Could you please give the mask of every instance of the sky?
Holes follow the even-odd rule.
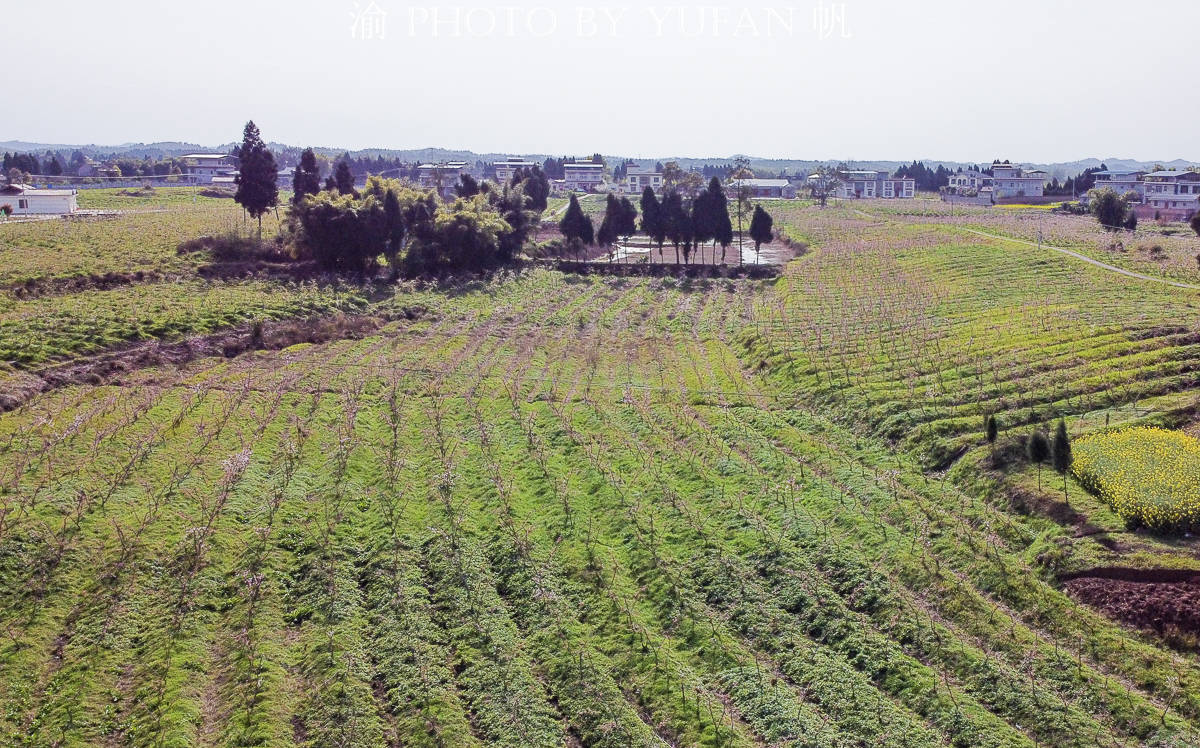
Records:
[[[1200,160],[1200,62],[1193,53],[1200,0],[1161,0],[1140,6],[1124,0],[788,0],[587,4],[549,0],[292,0],[286,3],[249,0],[42,0],[4,3],[6,59],[0,139],[69,144],[181,141],[213,145],[239,140],[244,121],[254,119],[267,140],[301,146],[398,149],[440,147],[480,152],[715,157],[737,154],[794,159],[990,161],[994,157],[1045,164],[1091,157]]]

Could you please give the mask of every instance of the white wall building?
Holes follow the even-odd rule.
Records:
[[[437,190],[441,196],[445,197],[451,195],[455,185],[463,173],[469,173],[469,165],[461,160],[436,164],[424,164],[417,167],[417,183],[421,188]]]
[[[501,185],[509,183],[518,169],[528,169],[539,165],[532,162],[518,158],[511,158],[504,161],[493,162],[493,164],[496,174],[496,180]]]
[[[1147,173],[1143,178],[1146,204],[1148,213],[1167,220],[1188,220],[1200,210],[1200,172],[1169,170],[1161,170]]]
[[[847,199],[862,198],[912,198],[915,194],[915,180],[910,178],[890,177],[887,171],[865,170],[843,172],[834,196]]]
[[[663,186],[663,173],[655,164],[648,165],[640,164],[629,164],[627,168],[624,188],[627,194],[641,194],[646,187],[650,187],[656,192],[660,192]]]
[[[979,171],[973,170],[965,170],[949,174],[947,188],[958,194],[973,190],[976,191],[992,185],[992,177]]]
[[[198,183],[212,183],[214,177],[223,176],[233,176],[237,170],[234,158],[226,154],[204,153],[186,155],[180,158],[183,162],[183,172],[187,180]]]
[[[1047,174],[1040,170],[1023,171],[1019,164],[992,163],[992,183],[994,198],[999,199],[1015,197],[1042,197]]]
[[[1145,202],[1146,186],[1142,179],[1147,172],[1135,170],[1108,170],[1093,173],[1095,179],[1094,188],[1099,189],[1110,188],[1118,194],[1123,196],[1131,192],[1138,193],[1138,202]]]
[[[587,163],[570,163],[564,164],[564,174],[563,185],[566,190],[590,192],[596,191],[603,184],[605,168],[603,164]]]
[[[10,205],[14,215],[55,214],[69,214],[77,211],[77,191],[73,189],[38,189],[28,185],[14,183],[0,189],[0,205]]]

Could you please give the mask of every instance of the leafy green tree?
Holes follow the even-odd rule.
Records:
[[[320,191],[320,180],[319,169],[314,152],[311,148],[306,148],[301,155],[300,161],[293,175],[293,193],[292,202],[297,203],[307,195],[314,194]]]
[[[253,121],[248,121],[244,129],[242,144],[238,150],[239,164],[239,172],[236,179],[237,187],[235,201],[244,207],[250,216],[258,220],[258,233],[261,240],[261,216],[278,204],[278,190],[277,185],[278,171],[274,157],[263,141],[257,127]]]
[[[683,202],[682,196],[674,190],[667,190],[664,194],[661,205],[662,234],[673,243],[676,256],[676,264],[680,263],[680,248],[691,240],[692,233],[691,216]],[[685,246],[685,262],[690,254],[690,246]]]
[[[591,218],[584,214],[576,196],[572,194],[566,211],[559,225],[560,230],[564,237],[576,248],[592,245],[594,241],[594,227]]]
[[[1026,451],[1029,461],[1035,463],[1038,468],[1038,489],[1041,490],[1041,470],[1042,464],[1046,462],[1050,454],[1050,447],[1045,435],[1040,429],[1035,429],[1028,438],[1026,446]]]
[[[1071,443],[1064,419],[1060,419],[1057,426],[1051,445],[1051,457],[1054,468],[1064,476],[1064,497],[1066,497],[1068,489],[1068,474],[1072,461],[1072,448]]]
[[[701,244],[715,239],[716,223],[716,213],[713,203],[713,196],[710,191],[706,189],[697,196],[692,204],[690,228],[691,228],[691,240],[695,242],[697,246]]]
[[[760,248],[763,243],[769,243],[773,237],[773,218],[763,209],[761,205],[756,205],[750,225],[750,231],[751,237],[755,244],[756,260],[756,264],[758,264]]]
[[[1127,214],[1123,225],[1125,229],[1132,232],[1136,230],[1138,222],[1138,219],[1135,211],[1130,207],[1127,212]]]
[[[335,168],[334,179],[336,189],[341,193],[345,195],[355,195],[356,193],[354,186],[355,181],[349,163],[345,160],[340,160]]]
[[[1194,215],[1193,215],[1190,221],[1190,225],[1194,232],[1200,237],[1200,210]]]
[[[458,198],[450,205],[438,210],[430,224],[424,228],[413,242],[405,259],[406,270],[412,275],[427,274],[441,275],[457,272],[470,272],[493,267],[500,263],[500,237],[512,227],[493,209],[484,195],[478,195],[471,198]]]
[[[517,256],[523,249],[528,238],[536,227],[536,213],[529,208],[531,201],[525,193],[523,188],[529,184],[528,180],[516,186],[506,185],[499,191],[490,191],[486,194],[492,206],[507,223],[509,228],[500,234],[498,240],[499,261],[506,262]]]
[[[1110,231],[1115,232],[1125,226],[1130,209],[1125,199],[1110,188],[1105,188],[1092,191],[1090,197],[1091,209],[1101,226]]]

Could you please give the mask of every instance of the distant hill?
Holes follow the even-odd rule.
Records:
[[[236,144],[232,142],[214,146],[173,141],[149,143],[124,143],[115,145],[77,144],[52,144],[23,141],[0,141],[0,152],[81,151],[90,157],[103,158],[116,154],[155,158],[174,157],[195,152],[229,152]],[[408,162],[436,162],[446,160],[478,161],[489,162],[514,157],[520,157],[539,162],[551,157],[588,154],[506,153],[477,153],[472,151],[434,147],[415,149],[374,148],[355,150],[326,146],[313,148],[319,153],[334,158],[348,152],[355,157],[386,157]],[[1060,180],[1088,169],[1105,165],[1112,169],[1150,169],[1156,165],[1181,169],[1200,165],[1200,163],[1180,159],[1147,161],[1110,157],[1051,163],[1026,163],[1027,166],[1041,168]],[[827,164],[838,160],[806,160],[747,157],[756,172],[779,174],[807,174],[821,164]],[[970,168],[978,163],[922,158],[913,159],[869,161],[846,161],[853,168],[892,170],[916,160],[931,168],[942,165],[949,169]],[[675,161],[685,168],[696,166],[729,164],[739,155],[729,156],[695,157],[664,156],[629,160],[666,162]],[[278,150],[293,150],[299,146],[272,142],[270,146]],[[628,157],[619,155],[605,155],[610,164],[618,164]]]

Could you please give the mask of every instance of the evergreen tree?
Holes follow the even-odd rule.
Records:
[[[662,229],[661,207],[657,197],[652,187],[648,186],[644,189],[640,202],[641,208],[641,228],[651,242],[657,242],[661,254],[662,245],[665,238],[665,233]]]
[[[559,225],[560,231],[569,242],[576,247],[588,246],[594,244],[594,227],[591,219],[583,213],[576,196],[572,194],[566,211]]]
[[[339,192],[345,195],[355,195],[357,194],[354,188],[354,178],[347,158],[339,161],[336,167],[334,177],[336,188]]]
[[[673,190],[666,190],[661,203],[660,220],[660,230],[664,238],[670,240],[675,248],[676,264],[679,264],[680,245],[686,236],[690,241],[691,229],[690,225],[691,219],[685,207],[681,196]]]
[[[1106,230],[1115,232],[1125,225],[1129,211],[1128,205],[1124,198],[1108,187],[1092,192],[1091,201],[1091,208],[1098,221]]]
[[[523,189],[526,196],[529,200],[529,208],[538,213],[544,212],[547,207],[550,190],[550,184],[545,172],[541,168],[534,166],[529,171],[524,181]]]
[[[1063,474],[1064,480],[1064,497],[1067,497],[1068,485],[1068,474],[1072,461],[1072,449],[1064,418],[1060,419],[1051,444],[1051,452],[1052,464],[1057,471]]]
[[[458,182],[453,188],[457,196],[463,198],[472,197],[480,193],[480,187],[478,182],[469,173],[461,173]]]
[[[615,228],[617,235],[624,238],[627,244],[629,239],[637,230],[637,220],[638,214],[637,209],[627,197],[622,197],[620,203],[620,211]]]
[[[989,414],[985,422],[986,439],[989,445],[993,467],[995,466],[996,459],[994,446],[998,437],[998,425],[994,414]]]
[[[336,182],[333,176],[329,174],[326,178],[323,189],[328,192],[332,192],[337,190]]]
[[[759,254],[760,248],[763,243],[769,243],[773,237],[773,218],[763,209],[761,205],[756,205],[750,224],[750,235],[755,244],[756,260],[757,265],[759,261]]]
[[[243,141],[238,151],[239,161],[239,172],[236,179],[237,187],[235,201],[244,207],[250,215],[258,220],[258,233],[261,240],[261,216],[278,203],[278,190],[277,185],[278,171],[273,155],[262,140],[258,128],[252,121],[248,121],[244,129]]]
[[[721,263],[724,264],[728,247],[732,244],[734,236],[732,222],[729,211],[729,201],[724,192],[719,178],[714,175],[709,185],[710,199],[709,209],[712,215],[713,225],[713,240],[722,247]],[[739,251],[739,265],[741,262],[741,255]]]
[[[1194,232],[1200,237],[1200,211],[1199,211],[1191,218],[1190,225]]]
[[[1050,452],[1050,448],[1045,435],[1039,430],[1035,430],[1031,434],[1027,441],[1026,450],[1028,459],[1037,465],[1038,469],[1038,489],[1041,490],[1041,466],[1048,459]]]
[[[617,227],[622,209],[619,201],[613,193],[609,193],[607,197],[605,215],[596,234],[596,243],[602,247],[611,247],[618,238]]]
[[[314,152],[311,148],[306,148],[303,152],[293,177],[293,192],[292,203],[297,203],[307,195],[314,194],[320,191],[320,183],[319,170]]]

